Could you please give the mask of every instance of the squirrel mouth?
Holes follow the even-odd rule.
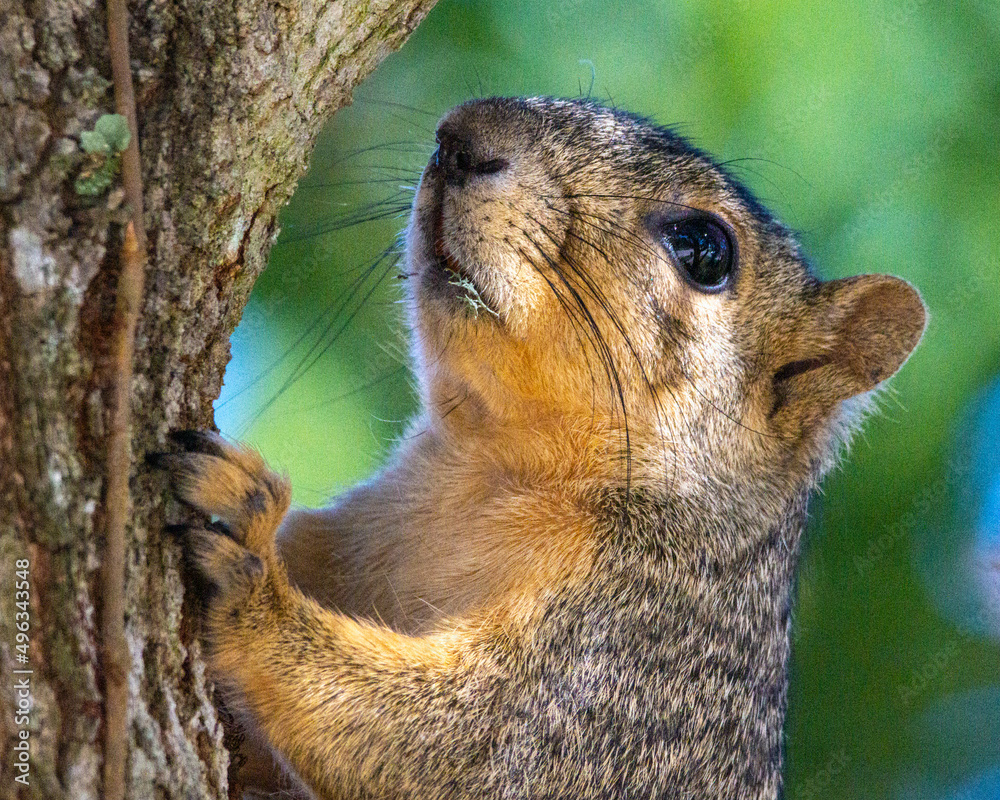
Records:
[[[432,233],[433,239],[433,249],[436,266],[442,280],[436,281],[441,290],[457,302],[464,313],[473,318],[477,318],[483,312],[499,319],[499,313],[489,305],[473,274],[454,257],[446,244],[443,229],[444,208],[440,208],[436,214]]]

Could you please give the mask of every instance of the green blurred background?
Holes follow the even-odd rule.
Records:
[[[396,267],[379,257],[402,228],[414,185],[432,149],[435,118],[456,102],[488,94],[592,95],[672,125],[722,160],[742,159],[735,171],[799,236],[823,278],[882,271],[903,276],[920,288],[932,314],[927,336],[857,440],[844,467],[826,481],[805,546],[798,593],[787,740],[787,798],[1000,798],[1000,646],[970,559],[1000,554],[1000,395],[995,388],[1000,365],[1000,223],[1000,4],[993,2],[636,2],[630,3],[442,0],[401,51],[384,62],[322,136],[309,172],[283,216],[283,232],[233,339],[233,357],[216,413],[222,431],[250,441],[292,475],[297,502],[314,506],[375,470],[413,409]]]

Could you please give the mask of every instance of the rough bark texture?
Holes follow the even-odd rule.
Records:
[[[301,175],[319,127],[384,55],[400,45],[434,1],[326,2],[275,0],[136,0],[130,5],[132,64],[136,82],[149,251],[144,308],[137,333],[132,432],[134,514],[127,545],[126,632],[130,653],[129,798],[207,798],[227,795],[227,759],[219,720],[185,614],[177,545],[163,535],[164,484],[141,465],[144,453],[162,449],[170,429],[209,425],[228,355],[228,342],[276,232],[275,216]],[[0,703],[0,798],[99,798],[102,793],[102,655],[98,624],[109,375],[108,340],[125,211],[117,183],[96,199],[77,195],[73,182],[86,163],[79,136],[113,108],[103,2],[96,0],[0,0]],[[15,669],[22,669],[15,646],[15,563],[20,558],[30,562],[30,784],[15,783]]]

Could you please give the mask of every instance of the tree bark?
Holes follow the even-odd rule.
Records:
[[[162,533],[166,485],[143,466],[143,454],[164,449],[168,430],[209,426],[229,352],[228,342],[277,231],[276,216],[304,169],[320,124],[349,100],[352,87],[411,32],[434,0],[316,2],[312,0],[134,0],[129,31],[137,104],[148,251],[132,381],[131,478],[132,513],[126,539],[125,630],[128,653],[127,798],[211,798],[227,796],[227,751],[184,599],[178,545]],[[0,700],[0,798],[101,798],[106,660],[98,622],[102,606],[100,571],[104,552],[106,462],[113,363],[109,349],[127,210],[120,177],[96,196],[80,195],[75,181],[96,164],[81,148],[81,135],[114,109],[104,3],[97,0],[0,0]],[[18,745],[29,736],[28,786],[18,782]],[[18,649],[17,632],[28,607],[28,646]],[[18,606],[17,582],[27,580],[30,604]],[[33,704],[24,712],[23,680],[27,679]]]

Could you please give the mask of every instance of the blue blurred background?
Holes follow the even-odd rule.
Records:
[[[882,271],[903,276],[920,288],[932,314],[924,342],[881,400],[882,414],[868,423],[843,468],[827,480],[805,544],[795,619],[787,746],[787,798],[1000,799],[1000,383],[1000,153],[1000,3],[984,0],[939,4],[923,0],[836,2],[555,2],[442,0],[401,51],[386,61],[324,132],[308,173],[283,216],[283,232],[233,339],[233,358],[216,412],[222,431],[250,441],[293,477],[297,502],[314,506],[378,468],[413,408],[397,272],[391,259],[378,259],[401,229],[419,172],[432,150],[435,118],[458,101],[489,94],[592,95],[674,126],[721,159],[743,159],[734,170],[799,236],[823,278]]]

